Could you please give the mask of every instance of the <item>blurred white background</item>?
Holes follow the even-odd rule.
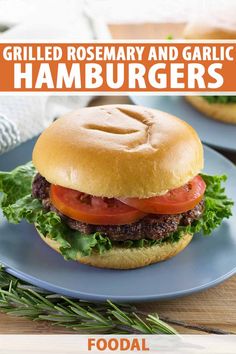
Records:
[[[91,15],[102,18],[106,23],[119,23],[128,22],[132,23],[139,22],[165,22],[170,21],[184,22],[190,19],[208,16],[219,17],[221,20],[227,16],[228,20],[231,18],[230,22],[236,22],[236,0],[134,0],[0,0],[0,24],[5,25],[10,25],[23,22],[28,20],[52,22],[63,20],[66,22],[74,22],[79,14],[86,9]]]

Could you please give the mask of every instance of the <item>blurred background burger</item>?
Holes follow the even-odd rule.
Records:
[[[229,40],[236,39],[236,22],[232,22],[229,17],[229,19],[225,19],[224,13],[223,15],[218,14],[218,16],[211,19],[208,18],[205,22],[202,18],[202,20],[193,21],[187,24],[184,30],[184,38],[190,40]],[[197,109],[209,117],[223,122],[228,123],[236,124],[236,96],[187,96],[186,99],[191,104]]]

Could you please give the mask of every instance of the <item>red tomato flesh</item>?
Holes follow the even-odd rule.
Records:
[[[192,209],[202,200],[206,187],[205,183],[201,176],[196,176],[184,186],[171,190],[164,195],[160,196],[153,197],[145,199],[133,198],[119,198],[119,200],[128,205],[143,211],[143,212],[155,214],[178,214]]]
[[[51,185],[50,190],[50,198],[53,205],[63,214],[75,220],[91,224],[100,225],[119,225],[132,223],[144,217],[147,214],[125,204],[118,200],[113,198],[101,198],[82,193],[78,191],[66,188],[56,185]]]
[[[171,190],[164,195],[160,196],[143,199],[135,198],[119,198],[121,199],[95,197],[78,191],[51,184],[50,191],[50,198],[53,205],[63,214],[75,220],[91,224],[100,225],[120,225],[133,223],[144,217],[147,213],[156,214],[177,214],[182,213],[194,208],[202,199],[206,188],[205,181],[199,176],[197,176],[185,185],[179,188]]]

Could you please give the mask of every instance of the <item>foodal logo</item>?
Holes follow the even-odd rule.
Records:
[[[107,338],[100,338],[90,337],[89,336],[87,345],[88,351],[131,351],[129,352],[136,351],[144,352],[150,350],[148,346],[147,339],[145,338],[124,338],[120,337],[114,338],[115,337]]]

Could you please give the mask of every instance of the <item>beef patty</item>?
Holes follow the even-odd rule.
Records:
[[[50,202],[49,195],[50,183],[43,177],[39,174],[37,174],[34,179],[32,187],[32,195],[36,198],[42,201],[42,203],[45,209],[53,211],[57,213],[71,229],[77,230],[84,234],[92,234],[96,232],[100,232],[115,241],[136,240],[144,239],[159,240],[166,238],[173,232],[177,230],[178,226],[186,226],[191,224],[195,220],[200,218],[204,210],[204,202],[203,200],[192,209],[186,212],[179,214],[166,215],[158,214],[150,214],[136,222],[130,224],[120,225],[95,225],[89,224],[72,219],[59,212]]]

